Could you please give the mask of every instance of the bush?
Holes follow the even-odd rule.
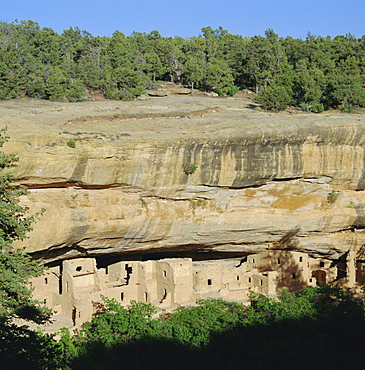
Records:
[[[350,114],[354,112],[355,111],[355,107],[354,106],[350,104],[347,104],[343,106],[342,110],[347,113],[351,113]]]
[[[67,146],[71,148],[75,148],[76,146],[76,144],[74,140],[70,140],[67,142]]]
[[[313,101],[314,102],[306,103],[302,103],[301,106],[302,110],[308,112],[318,113],[322,113],[324,110],[324,105],[321,103]]]
[[[198,167],[197,165],[193,164],[187,164],[183,166],[183,170],[186,175],[190,175],[196,172],[196,171]]]
[[[78,345],[82,347],[86,343],[91,341],[110,345],[121,342],[125,343],[134,341],[144,336],[151,334],[151,328],[152,316],[156,311],[151,304],[132,301],[130,306],[126,308],[117,303],[115,299],[109,299],[103,296],[103,300],[106,307],[105,312],[93,318],[91,322],[83,324],[83,328],[81,334],[77,340]]]
[[[258,293],[252,293],[250,297],[251,305],[247,307],[237,303],[216,299],[199,300],[197,307],[184,307],[156,318],[152,318],[155,309],[149,304],[133,302],[128,308],[121,307],[115,300],[105,299],[106,311],[97,316],[89,323],[84,324],[78,337],[71,338],[67,332],[62,333],[61,345],[64,352],[63,357],[71,369],[120,369],[121,361],[129,369],[146,368],[150,369],[171,368],[175,369],[228,368],[232,369],[241,368],[244,360],[245,368],[266,369],[295,368],[299,362],[302,368],[313,367],[313,355],[316,360],[316,368],[345,368],[351,362],[352,368],[362,368],[364,363],[361,349],[365,340],[364,303],[336,287],[305,287],[298,295],[283,289],[278,298],[274,299]]]
[[[85,91],[83,83],[80,79],[76,79],[76,80],[71,82],[68,87],[68,88],[65,92],[65,96],[68,100],[70,102],[74,102],[83,100],[83,96]]]
[[[282,86],[276,85],[271,85],[265,90],[261,90],[258,95],[254,99],[254,101],[262,105],[266,109],[280,111],[287,109],[291,102],[291,97],[286,88]]]
[[[327,202],[330,204],[334,204],[338,198],[339,194],[339,192],[334,190],[329,193],[328,192],[327,198]]]
[[[108,82],[106,86],[105,93],[105,97],[109,99],[132,100],[138,96],[142,95],[145,91],[146,87],[146,77],[142,74],[130,68],[126,67],[119,67],[113,70],[111,78]]]
[[[229,87],[229,91],[228,91],[227,95],[234,96],[239,90],[239,88],[237,86],[233,85]]]

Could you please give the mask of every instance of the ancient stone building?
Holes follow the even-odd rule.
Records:
[[[261,273],[268,271],[277,271],[278,273],[276,285],[276,289],[286,287],[293,291],[298,291],[305,286],[315,286],[317,281],[325,284],[334,281],[337,276],[337,267],[333,266],[331,260],[321,259],[315,259],[310,257],[306,254],[299,252],[276,250],[268,250],[261,253],[248,256],[247,261],[247,265],[248,269],[256,269]]]
[[[192,304],[198,299],[210,297],[242,302],[247,301],[250,291],[275,296],[280,288],[285,287],[292,291],[297,291],[306,286],[315,286],[318,280],[325,284],[334,281],[337,276],[337,269],[330,260],[310,258],[306,253],[277,250],[268,250],[261,253],[250,255],[242,259],[218,260],[193,262],[191,258],[181,258],[141,261],[120,261],[108,264],[103,267],[98,267],[95,258],[79,258],[63,261],[62,265],[49,268],[43,275],[32,280],[35,298],[57,311],[57,318],[63,318],[72,326],[77,326],[91,319],[102,307],[102,296],[113,298],[125,307],[134,300],[149,303],[160,309],[172,308]]]
[[[63,261],[61,266],[51,267],[41,276],[31,280],[34,290],[34,297],[56,311],[58,315],[70,319],[73,325],[79,325],[90,320],[99,309],[102,301],[101,295],[115,300],[125,306],[134,300],[149,303],[161,308],[187,304],[194,301],[192,266],[192,259],[167,259],[156,261],[133,261],[112,263],[104,268],[97,268],[95,258],[79,258]]]

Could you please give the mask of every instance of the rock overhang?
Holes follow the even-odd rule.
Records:
[[[52,114],[47,109],[61,109],[59,105],[45,104],[43,120],[41,113],[31,119],[19,112],[19,122],[11,121],[9,125],[10,142],[5,145],[6,151],[17,153],[20,159],[15,172],[19,177],[19,185],[30,188],[30,193],[22,201],[35,211],[43,207],[46,211],[25,243],[29,251],[49,255],[50,251],[68,251],[53,258],[101,253],[127,253],[152,250],[189,249],[241,253],[254,252],[278,243],[294,230],[298,230],[286,246],[315,253],[317,244],[319,255],[340,256],[353,244],[361,244],[362,234],[357,232],[356,243],[350,230],[362,228],[365,199],[362,193],[365,185],[364,167],[365,117],[358,115],[335,114],[331,116],[308,114],[287,115],[253,111],[244,107],[244,101],[229,99],[193,98],[190,105],[183,104],[184,114],[174,115],[174,104],[192,97],[174,99],[170,97],[147,102],[105,102],[103,117],[113,113],[116,108],[133,111],[153,109],[155,116],[135,119],[100,119],[100,108],[87,110],[86,103],[72,104],[73,110],[49,124],[47,117]],[[186,174],[183,167],[188,163],[197,166],[194,173]],[[327,198],[332,190],[340,195],[333,204]],[[85,113],[91,117],[88,121],[72,120]],[[170,116],[159,119],[155,113],[171,111]],[[67,147],[67,140],[75,140],[76,148]],[[27,131],[19,130],[27,119]],[[206,111],[195,117],[193,111]]]

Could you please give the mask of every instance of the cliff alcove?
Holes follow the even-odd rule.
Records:
[[[286,249],[308,253],[313,257],[339,259],[351,250],[362,260],[362,247],[365,243],[365,192],[364,150],[365,134],[364,116],[333,112],[320,114],[258,112],[250,109],[250,101],[237,98],[217,98],[202,96],[169,96],[130,102],[100,100],[70,103],[23,99],[0,102],[1,127],[7,126],[10,140],[4,147],[5,151],[19,155],[19,163],[13,172],[19,177],[18,185],[29,188],[29,194],[21,200],[33,212],[45,207],[45,213],[35,225],[30,237],[22,243],[28,251],[48,262],[78,257],[124,255],[128,259],[149,255],[153,258],[180,257],[207,258],[236,257],[271,249]],[[186,171],[187,166],[193,166],[195,171]]]

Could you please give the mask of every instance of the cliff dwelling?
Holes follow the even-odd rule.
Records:
[[[151,303],[162,310],[194,303],[198,298],[213,297],[245,302],[250,290],[274,296],[282,286],[296,292],[303,286],[335,282],[347,287],[361,286],[364,282],[365,208],[365,177],[364,156],[365,128],[363,115],[332,113],[320,115],[296,113],[278,114],[253,110],[250,101],[243,98],[216,98],[204,96],[169,96],[140,101],[101,101],[72,103],[41,101],[3,101],[0,111],[7,120],[9,140],[4,146],[4,152],[17,154],[20,160],[14,170],[18,185],[30,191],[20,200],[33,213],[46,209],[25,241],[13,243],[51,266],[44,275],[32,281],[35,297],[68,320],[67,326],[77,326],[91,318],[101,307],[101,294],[127,306],[133,300]],[[106,256],[119,256],[114,261]],[[132,255],[143,257],[130,260]]]
[[[127,306],[133,301],[149,302],[159,310],[171,309],[192,304],[202,298],[218,298],[246,303],[250,291],[276,296],[281,288],[285,287],[292,291],[297,292],[305,286],[314,286],[319,282],[323,284],[332,283],[338,279],[338,267],[331,260],[320,258],[311,258],[306,253],[277,250],[269,250],[264,252],[247,256],[242,259],[233,259],[194,261],[190,258],[168,258],[159,260],[137,261],[119,261],[98,269],[96,258],[79,258],[63,261],[58,266],[50,267],[42,276],[32,279],[31,283],[34,288],[34,297],[44,304],[56,311],[55,320],[59,320],[71,326],[78,326],[88,321],[102,309],[102,296],[114,299],[123,306]],[[351,276],[351,264],[355,266],[355,261],[348,259],[347,278],[340,282],[344,286],[354,278],[360,284],[364,278],[363,269],[358,269],[358,276]]]

